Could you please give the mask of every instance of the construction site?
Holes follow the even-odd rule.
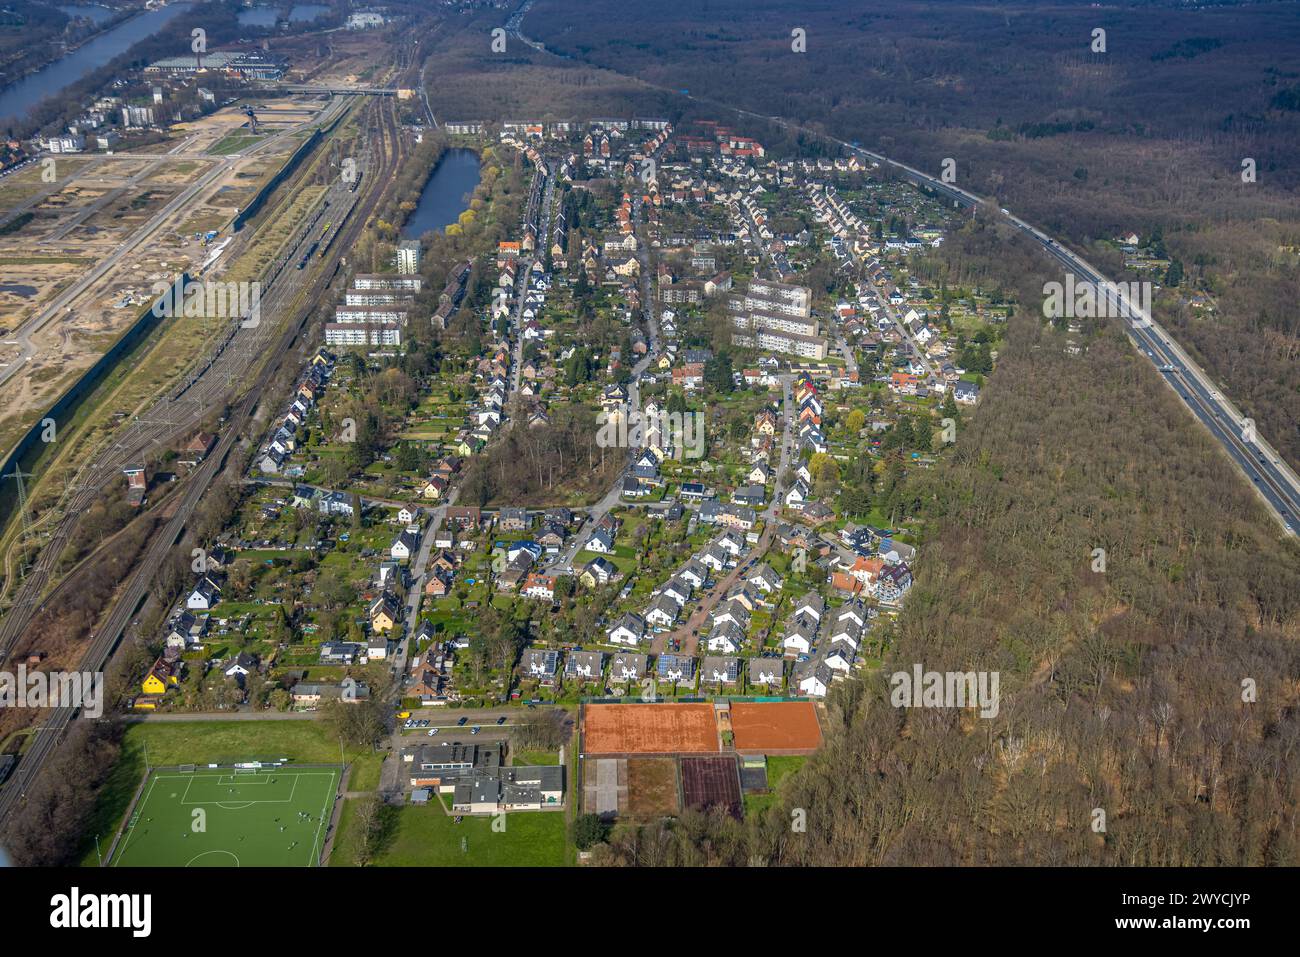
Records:
[[[55,400],[119,339],[156,297],[156,287],[182,273],[218,275],[240,250],[231,233],[232,221],[301,144],[330,101],[316,96],[229,106],[197,122],[171,128],[167,140],[140,151],[48,158],[0,181],[0,400],[7,410],[0,437],[6,452]],[[198,347],[214,329],[194,329],[185,340]],[[178,366],[193,357],[178,353],[174,358]]]

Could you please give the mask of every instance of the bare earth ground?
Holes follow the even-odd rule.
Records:
[[[191,124],[174,127],[172,142],[161,152],[55,158],[53,183],[43,182],[40,164],[6,179],[0,189],[0,221],[8,221],[16,211],[32,212],[33,218],[17,232],[0,237],[0,348],[0,373],[20,356],[11,334],[25,321],[38,314],[97,263],[108,259],[179,193],[233,154],[214,154],[207,151],[248,121],[234,106]],[[201,266],[211,250],[194,234],[224,227],[299,142],[288,135],[256,156],[229,160],[231,168],[166,218],[158,227],[31,338],[36,351],[24,369],[0,385],[0,445],[6,451],[45,409],[120,336],[148,303],[155,283],[172,281],[179,272]],[[307,99],[258,107],[262,138],[301,124],[317,112],[324,101]],[[183,144],[174,155],[166,151]]]
[[[677,760],[669,758],[638,758],[628,760],[628,813],[635,818],[648,820],[677,815],[680,811],[677,780]]]

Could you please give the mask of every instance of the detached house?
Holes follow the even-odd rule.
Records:
[[[505,532],[527,530],[532,523],[525,508],[501,508],[498,519],[498,527]]]
[[[609,553],[613,551],[614,545],[614,539],[612,533],[603,529],[597,528],[592,534],[585,545],[585,549],[592,552],[601,553]]]
[[[585,587],[593,588],[605,585],[620,578],[621,574],[616,566],[607,559],[599,556],[586,563],[579,576],[579,580]]]
[[[639,682],[646,675],[648,667],[648,656],[640,653],[619,653],[612,656],[610,668],[610,682],[617,683]]]
[[[220,601],[221,582],[210,575],[204,575],[198,580],[188,596],[186,605],[189,610],[209,610]]]
[[[695,659],[689,656],[674,654],[659,654],[656,660],[656,673],[660,679],[674,683],[688,683],[693,681],[695,672]]]
[[[395,539],[390,547],[390,556],[395,561],[409,560],[416,552],[419,546],[419,538],[418,533],[408,528],[402,531]]]
[[[400,612],[401,607],[396,598],[390,594],[384,593],[375,599],[370,605],[368,611],[372,630],[377,633],[384,633],[390,631],[398,625],[401,619]]]
[[[825,662],[814,659],[796,665],[792,680],[798,688],[801,694],[813,697],[825,697],[834,678],[835,673]]]
[[[548,601],[553,601],[555,597],[555,590],[556,580],[555,576],[534,573],[527,576],[522,589],[522,593],[525,597]]]
[[[620,617],[607,633],[608,641],[613,644],[625,644],[631,646],[636,646],[642,641],[645,631],[645,620],[639,615],[629,612]]]
[[[676,623],[682,606],[669,595],[662,594],[655,599],[647,610],[644,617],[646,622],[659,628],[667,628]]]

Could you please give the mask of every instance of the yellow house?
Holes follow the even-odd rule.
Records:
[[[159,658],[150,669],[142,683],[142,689],[145,694],[152,695],[164,695],[169,688],[179,684],[180,661],[174,663],[163,658]]]
[[[395,601],[388,595],[382,595],[372,603],[370,609],[371,629],[376,633],[384,633],[393,629],[398,623],[400,616],[400,611]]]

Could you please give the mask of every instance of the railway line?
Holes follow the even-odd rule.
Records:
[[[205,399],[208,410],[231,396],[234,406],[216,447],[188,479],[175,514],[151,543],[83,654],[79,670],[102,672],[138,609],[145,603],[153,577],[170,549],[183,540],[187,524],[207,488],[221,469],[264,398],[263,388],[271,382],[301,336],[314,304],[333,282],[340,267],[339,256],[356,242],[375,210],[400,161],[403,146],[390,99],[376,98],[367,105],[373,116],[368,190],[359,193],[348,217],[337,225],[334,260],[313,270],[279,269],[280,280],[263,300],[263,313],[289,312],[291,318],[277,334],[273,321],[238,326],[216,360],[176,398],[170,396],[158,403],[164,413],[134,421],[128,433],[106,450],[71,500],[72,507],[43,550],[23,586],[19,598],[0,625],[0,652],[10,653],[39,607],[55,561],[77,529],[79,513],[101,494],[104,486],[118,475],[123,464],[135,459],[152,446],[179,438],[197,426]],[[0,789],[0,822],[4,821],[21,800],[79,710],[75,706],[51,710],[44,724],[36,729],[13,775]],[[296,246],[285,254],[290,258],[298,254]],[[259,370],[250,380],[249,369]]]

